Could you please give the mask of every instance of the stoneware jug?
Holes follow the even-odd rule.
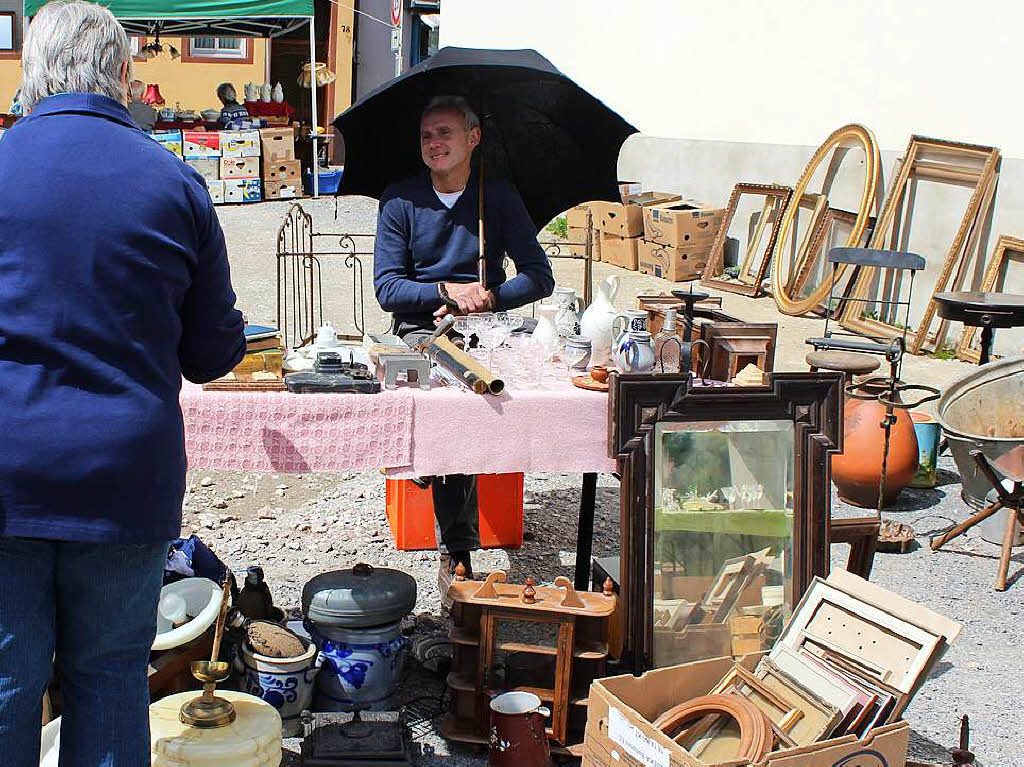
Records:
[[[558,304],[552,303],[542,303],[537,307],[538,321],[531,337],[540,347],[552,353],[559,347],[559,336],[556,324],[556,318],[560,308]]]
[[[546,767],[551,764],[551,760],[544,720],[551,715],[549,709],[542,707],[540,698],[533,693],[517,691],[501,694],[490,701],[490,725],[488,759],[488,767]]]
[[[831,471],[840,499],[855,506],[873,508],[877,507],[885,439],[885,429],[880,425],[886,414],[886,407],[876,397],[885,391],[886,384],[866,381],[848,389],[851,393],[845,401],[844,422],[843,453],[832,456]],[[919,450],[913,421],[907,409],[895,408],[893,412],[897,422],[891,427],[889,450],[886,466],[886,479],[882,501],[883,508],[894,503],[900,491],[911,481],[918,469]]]
[[[262,102],[270,102],[272,97],[272,86],[268,83],[264,83],[261,88]]]
[[[576,296],[575,292],[572,288],[556,286],[550,300],[559,306],[559,310],[556,316],[556,326],[560,336],[564,338],[577,332],[580,319],[580,311],[582,307],[582,299]]]
[[[612,325],[616,316],[616,311],[612,303],[618,290],[618,275],[611,275],[598,285],[595,298],[583,314],[580,321],[580,335],[590,338],[592,351],[590,365],[607,365],[610,361],[612,338]]]
[[[644,330],[631,330],[622,344],[620,359],[618,365],[620,372],[631,373],[648,372],[654,369],[656,363],[652,339],[650,333]]]
[[[645,310],[627,310],[613,317],[612,329],[613,337],[611,345],[611,360],[619,370],[623,370],[622,353],[622,348],[631,331],[647,331],[647,324],[648,316]]]
[[[272,97],[273,101],[277,103],[281,103],[284,101],[284,97],[283,88],[280,82],[277,82],[274,86],[272,92]]]

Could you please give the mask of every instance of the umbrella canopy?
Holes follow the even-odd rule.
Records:
[[[434,95],[463,95],[477,112],[482,122],[482,156],[486,174],[498,174],[515,184],[538,231],[558,214],[582,202],[598,199],[618,201],[617,160],[621,144],[637,129],[556,69],[550,62],[534,50],[491,50],[448,47],[362,98],[334,120],[345,141],[345,171],[338,194],[358,194],[379,198],[387,184],[423,171],[419,142],[419,121],[423,109]]]

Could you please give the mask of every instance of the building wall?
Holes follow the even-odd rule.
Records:
[[[838,125],[858,121],[872,128],[884,149],[903,149],[911,132],[1000,146],[1009,157],[1024,157],[1024,101],[1013,96],[1019,66],[1019,31],[1024,25],[1024,4],[1011,0],[975,0],[968,9],[960,0],[905,0],[863,3],[810,0],[736,0],[696,3],[655,0],[518,0],[514,4],[468,0],[443,0],[440,44],[481,47],[534,48],[648,135],[680,138],[790,145],[816,145]]]

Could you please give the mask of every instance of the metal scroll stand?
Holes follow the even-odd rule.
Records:
[[[864,400],[875,399],[886,408],[886,413],[879,425],[884,431],[884,444],[877,505],[877,512],[880,519],[883,503],[892,426],[896,423],[895,409],[909,410],[939,398],[941,392],[936,388],[924,385],[904,384],[899,381],[899,371],[904,350],[903,339],[897,338],[892,341],[886,357],[890,364],[890,372],[888,376],[874,376],[846,386],[847,397]],[[902,402],[901,394],[914,391],[925,392],[924,396],[913,402]],[[863,393],[858,390],[866,385],[869,389],[874,384],[884,383],[885,389],[878,393]]]
[[[680,373],[688,373],[692,371],[692,355],[694,346],[698,343],[704,345],[707,358],[701,378],[705,377],[710,359],[710,349],[707,343],[700,340],[691,342],[695,312],[695,304],[710,298],[710,294],[703,292],[693,292],[692,285],[688,291],[676,290],[672,291],[673,297],[684,303],[682,339],[679,343]],[[664,373],[664,360],[659,360]]]

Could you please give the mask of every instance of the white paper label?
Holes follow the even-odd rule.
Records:
[[[632,724],[614,707],[609,707],[609,735],[610,739],[622,746],[627,753],[648,767],[669,767],[670,759],[668,750],[643,733],[639,728]]]

